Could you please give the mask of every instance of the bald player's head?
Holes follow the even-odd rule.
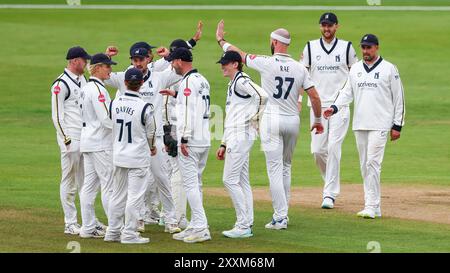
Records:
[[[285,49],[281,51],[285,51],[289,45],[291,41],[291,37],[289,31],[283,28],[278,28],[272,32],[270,36],[271,38],[271,48],[272,54],[274,54],[276,50],[278,52],[281,48]]]

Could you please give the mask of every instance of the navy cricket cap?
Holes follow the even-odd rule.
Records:
[[[130,59],[134,57],[149,57],[149,53],[147,49],[143,48],[136,48],[131,52],[130,53]]]
[[[191,62],[193,61],[193,57],[191,52],[189,49],[182,47],[181,48],[177,48],[169,54],[169,56],[165,59],[169,62],[174,61],[172,60],[180,59],[185,62]]]
[[[143,81],[143,75],[142,71],[138,69],[133,67],[133,68],[128,69],[125,74],[125,80],[127,81],[134,82],[138,82]]]
[[[234,51],[228,51],[224,53],[219,61],[216,62],[219,63],[223,65],[227,64],[231,62],[237,62],[241,63],[242,61],[241,55],[238,52]]]
[[[74,46],[76,47],[69,48],[67,53],[66,58],[68,60],[77,58],[81,58],[89,60],[91,57],[83,48],[79,46]]]
[[[184,48],[191,49],[191,48],[185,40],[181,39],[177,39],[171,42],[169,49],[170,47],[170,52],[174,51],[177,48]]]
[[[334,24],[338,24],[338,20],[337,16],[334,13],[329,12],[322,14],[322,16],[320,17],[319,24],[320,24],[324,23],[333,25]]]
[[[148,51],[151,51],[152,48],[156,48],[155,47],[150,45],[146,42],[137,42],[133,44],[130,48],[130,56],[131,56],[133,51],[138,48],[144,48]]]
[[[91,65],[100,63],[103,64],[112,65],[116,65],[117,63],[113,61],[112,61],[110,57],[103,53],[99,53],[94,55],[93,55],[90,62]]]
[[[365,45],[370,46],[375,45],[379,45],[378,39],[377,36],[376,36],[372,34],[367,34],[363,36],[361,40],[360,45]]]

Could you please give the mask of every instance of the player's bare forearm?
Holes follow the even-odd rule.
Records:
[[[322,113],[321,104],[320,98],[318,93],[314,87],[312,87],[306,91],[310,99],[314,114],[315,117],[317,118],[321,117],[321,111]]]
[[[216,32],[216,39],[220,47],[223,49],[223,46],[228,43],[229,44],[226,49],[226,51],[235,51],[239,53],[240,54],[243,61],[245,64],[245,58],[247,54],[247,53],[243,51],[237,47],[228,42],[224,39],[225,32],[224,31],[224,22],[222,19],[218,24]]]
[[[195,34],[194,35],[192,39],[196,42],[198,42],[201,38],[202,34],[203,24],[201,20],[200,20],[197,25],[197,29]]]

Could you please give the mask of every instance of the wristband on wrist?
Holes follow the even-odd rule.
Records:
[[[314,119],[314,123],[321,123],[321,117],[315,117]]]
[[[195,47],[196,43],[196,42],[192,37],[188,42],[187,40],[188,45],[192,48]]]
[[[333,109],[333,114],[335,114],[339,111],[338,110],[337,106],[333,105],[332,105],[329,107]]]
[[[225,41],[226,43],[226,40],[222,38],[223,39],[221,39],[217,41],[220,47],[220,42]]]
[[[183,144],[187,144],[188,142],[188,140],[182,137],[181,140],[182,145]]]
[[[401,132],[402,126],[396,125],[394,124],[391,129],[396,130],[396,131]]]
[[[227,42],[228,43],[225,43],[222,47],[223,51],[226,52],[227,50],[231,45],[231,44]]]

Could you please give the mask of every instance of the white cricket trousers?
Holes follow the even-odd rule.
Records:
[[[100,188],[101,192],[101,200],[106,216],[108,216],[109,201],[112,191],[113,165],[112,150],[107,151],[91,152],[83,153],[85,174],[84,181],[80,195],[80,199],[82,219],[82,229],[83,233],[89,233],[94,232],[97,221],[95,210],[95,200]]]
[[[159,208],[160,202],[159,195],[157,187],[156,182],[151,172],[150,173],[149,178],[147,182],[146,192],[145,193],[143,206],[141,210],[141,218],[140,220],[144,219],[144,215],[149,214],[151,218],[159,219],[161,215],[160,214],[159,210],[157,211],[156,212],[155,208]]]
[[[315,131],[311,132],[311,152],[314,156],[316,164],[319,169],[324,182],[323,197],[329,197],[336,199],[340,193],[340,162],[341,158],[342,144],[347,133],[350,121],[350,112],[349,107],[342,107],[336,114],[327,119],[322,118],[322,123],[325,131],[321,134],[315,134]],[[310,110],[310,121],[311,127],[314,122],[315,117],[312,108]],[[322,108],[322,117],[324,111],[328,108]]]
[[[246,133],[236,140],[227,141],[225,160],[223,175],[223,182],[231,197],[236,213],[236,221],[235,226],[243,229],[252,228],[254,216],[253,209],[253,196],[249,176],[249,154],[254,141],[253,138]]]
[[[168,174],[169,167],[167,165],[169,155],[166,153],[164,144],[162,136],[157,136],[156,139],[155,146],[157,147],[157,151],[156,155],[151,157],[151,164],[150,169],[154,178],[156,182],[157,188],[162,205],[162,214],[164,215],[164,219],[165,223],[170,224],[178,224],[175,213],[174,201],[173,203],[171,184]]]
[[[110,201],[108,220],[109,218],[109,225],[107,231],[107,236],[116,237],[121,235],[121,239],[125,240],[134,238],[137,236],[138,220],[140,217],[140,211],[142,204],[149,177],[150,169],[149,167],[141,168],[124,168],[116,166],[114,171],[113,190]],[[122,225],[124,230],[121,231]],[[125,217],[125,224],[124,221],[124,215]]]
[[[179,159],[169,156],[169,160],[168,165],[170,167],[169,172],[169,177],[171,182],[172,190],[172,194],[175,208],[176,216],[178,223],[181,219],[186,217],[187,199],[186,193],[183,185],[183,181],[179,167],[178,160]]]
[[[178,154],[179,166],[188,202],[191,209],[191,220],[189,226],[190,228],[199,229],[209,228],[208,227],[207,219],[203,205],[202,182],[202,174],[206,166],[207,159],[208,157],[209,147],[188,147],[188,156],[182,155],[180,147],[178,150]]]
[[[61,173],[62,171],[60,186],[60,198],[64,214],[64,220],[66,225],[74,224],[77,223],[77,209],[75,204],[76,194],[82,188],[84,176],[83,155],[80,153],[78,140],[72,140],[70,145],[67,147],[63,143],[59,143],[61,151]]]
[[[360,161],[361,173],[364,182],[365,204],[365,208],[369,208],[373,209],[380,208],[381,200],[380,180],[381,166],[389,133],[388,131],[373,131],[355,130],[354,133],[355,134]]]
[[[288,206],[290,197],[291,175],[291,162],[293,153],[296,145],[299,132],[300,122],[299,116],[291,116],[266,113],[262,116],[260,128],[261,145],[266,157],[266,163],[270,186],[270,190],[272,198],[272,202],[274,210],[273,219],[278,221],[288,217]]]

